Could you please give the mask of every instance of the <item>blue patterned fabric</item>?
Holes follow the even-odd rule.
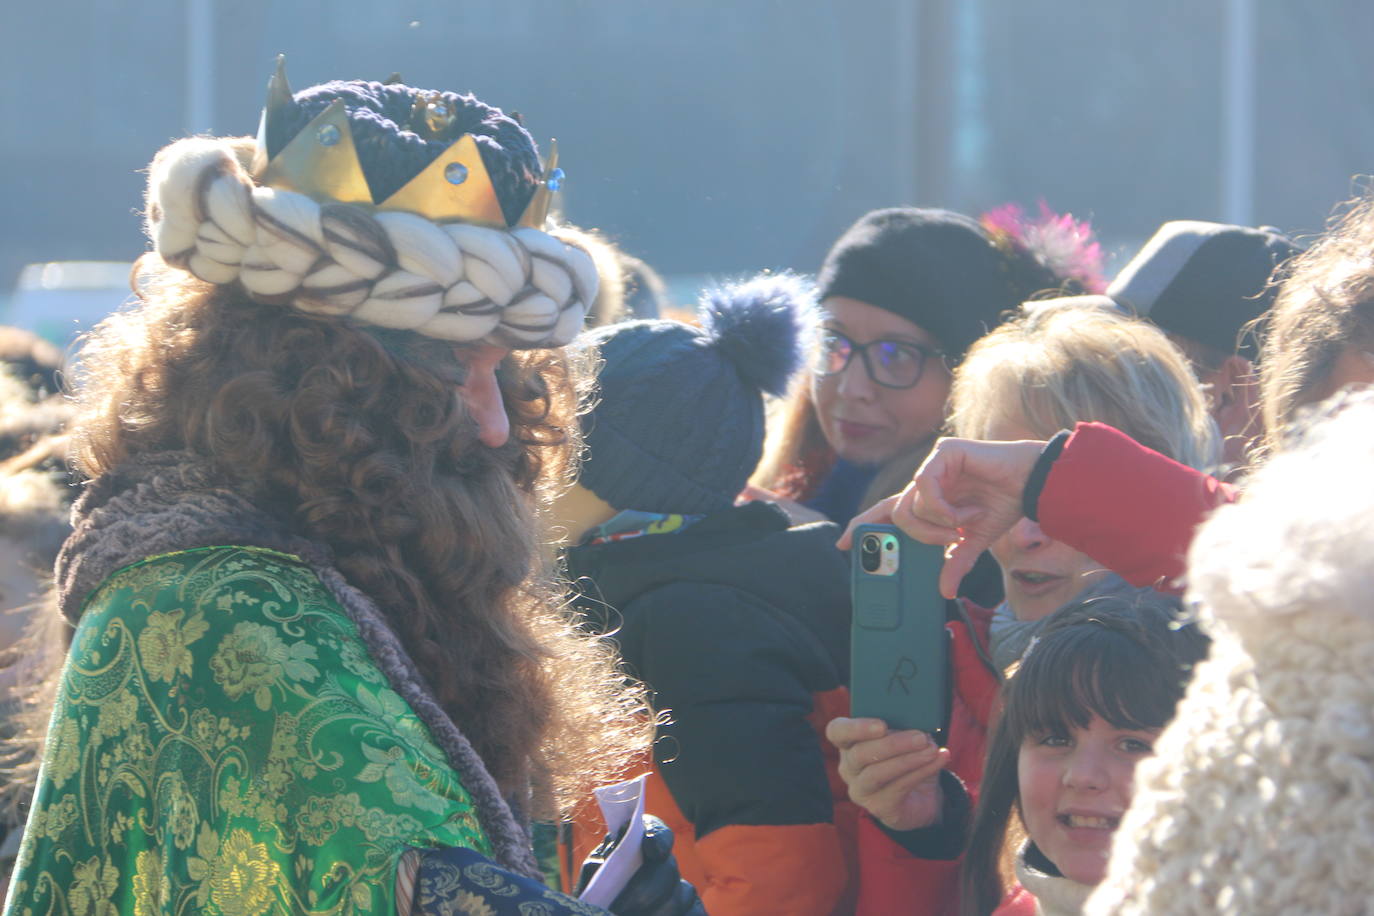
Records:
[[[557,892],[537,881],[501,868],[480,853],[468,848],[449,847],[423,850],[415,884],[413,916],[557,916],[608,916],[609,911]]]

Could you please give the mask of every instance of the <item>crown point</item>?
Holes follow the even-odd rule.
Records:
[[[286,76],[284,54],[278,54],[274,71],[268,82],[267,95],[260,122],[254,166],[254,173],[260,175],[266,167],[268,161],[277,155],[289,142],[285,125],[292,101],[293,94]]]
[[[347,109],[341,99],[335,99],[288,143],[280,154],[270,160],[262,176],[261,183],[278,189],[295,191],[319,200],[331,200],[343,203],[372,204],[372,195],[358,159],[347,117]]]
[[[383,85],[394,85],[403,83],[402,75],[398,72],[392,72],[386,79],[382,81]]]
[[[460,221],[505,228],[506,222],[499,201],[473,135],[465,134],[405,185],[377,206],[382,210],[399,210],[415,213],[437,222]]]
[[[565,176],[563,170],[557,166],[558,160],[557,139],[550,139],[549,151],[542,178],[538,181],[530,201],[518,222],[520,226],[542,230],[546,221],[551,202],[552,193],[558,191]]]
[[[293,97],[293,93],[286,75],[285,60],[285,54],[278,54],[273,74],[269,79],[267,105],[279,107],[290,102]]]

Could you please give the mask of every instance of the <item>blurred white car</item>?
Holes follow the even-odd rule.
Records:
[[[31,264],[24,267],[6,308],[0,311],[0,324],[11,325],[33,331],[65,350],[81,332],[87,331],[108,314],[117,309],[131,297],[129,280],[132,263],[112,261],[57,261]]]

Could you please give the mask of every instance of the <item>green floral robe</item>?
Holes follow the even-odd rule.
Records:
[[[217,546],[154,557],[114,573],[88,599],[63,676],[35,803],[23,841],[6,916],[55,913],[94,916],[210,913],[241,916],[271,913],[392,914],[395,865],[405,847],[466,847],[491,856],[468,794],[426,728],[375,667],[353,623],[313,573],[293,557],[262,549]]]

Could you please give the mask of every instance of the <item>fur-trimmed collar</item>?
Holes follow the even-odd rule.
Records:
[[[77,623],[87,597],[114,571],[151,556],[206,546],[256,546],[296,555],[311,569],[354,622],[373,659],[390,684],[424,722],[468,790],[499,865],[532,877],[540,877],[528,838],[475,750],[438,703],[427,683],[371,598],[349,584],[334,566],[328,547],[291,533],[286,523],[253,503],[205,460],[185,451],[141,456],[90,482],[73,507],[73,531],[59,555],[54,572],[60,609],[68,621]]]
[[[1020,850],[1015,861],[1015,873],[1020,884],[1035,898],[1037,916],[1079,916],[1094,886],[1082,884],[1057,874],[1050,874],[1030,863],[1027,854],[1030,849],[1028,844]]]

